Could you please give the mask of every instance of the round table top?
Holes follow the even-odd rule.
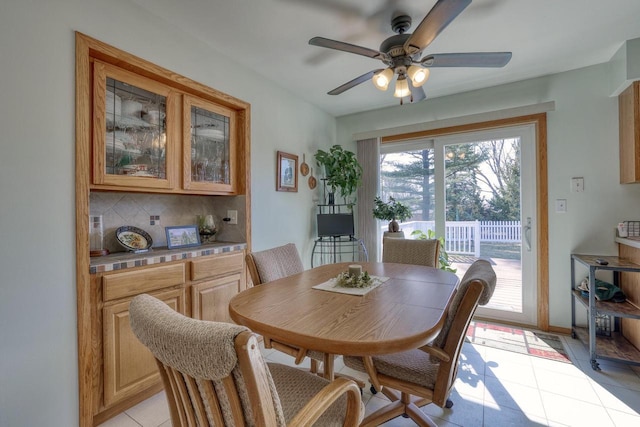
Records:
[[[443,326],[445,312],[460,280],[455,274],[434,268],[414,265],[387,263],[357,263],[371,275],[390,279],[364,295],[353,295],[311,288],[335,277],[354,263],[340,263],[320,266],[282,279],[248,289],[233,297],[229,305],[230,316],[236,322],[272,339],[307,349],[342,355],[369,355],[393,353],[417,348],[433,340]]]

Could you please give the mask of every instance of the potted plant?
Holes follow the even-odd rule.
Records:
[[[436,238],[440,242],[439,259],[439,268],[445,271],[456,273],[457,269],[450,266],[452,265],[450,260],[448,254],[445,249],[445,241],[443,237]],[[414,230],[411,234],[419,240],[432,239],[436,239],[434,230],[429,229],[426,234],[421,230]]]
[[[325,176],[325,183],[329,188],[329,204],[333,204],[335,191],[339,190],[339,194],[345,199],[345,203],[352,204],[347,202],[347,198],[356,191],[357,187],[361,184],[362,168],[357,159],[355,153],[344,149],[341,145],[335,144],[328,151],[320,150],[316,151],[315,158],[318,166],[324,166]]]
[[[389,197],[389,202],[384,202],[378,195],[374,200],[375,208],[374,206],[373,213],[374,217],[380,220],[385,220],[390,221],[388,227],[389,232],[398,232],[400,229],[398,221],[402,222],[411,217],[412,215],[410,208],[405,204],[396,200],[392,197]]]

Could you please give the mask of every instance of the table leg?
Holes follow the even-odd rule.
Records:
[[[329,381],[333,381],[334,379],[334,359],[335,359],[333,354],[325,353],[324,356],[323,366],[323,370],[324,378],[328,379]]]

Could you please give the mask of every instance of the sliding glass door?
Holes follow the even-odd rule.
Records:
[[[469,133],[463,133],[426,140],[415,140],[402,143],[386,144],[381,147],[381,193],[385,201],[389,196],[409,204],[414,216],[402,225],[406,238],[443,237],[451,268],[461,277],[474,260],[483,258],[491,262],[499,277],[497,289],[490,303],[477,311],[480,315],[490,318],[528,324],[536,324],[536,275],[535,216],[535,131],[533,126],[520,126]]]

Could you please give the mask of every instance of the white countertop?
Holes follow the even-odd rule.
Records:
[[[640,249],[640,238],[628,238],[616,237],[614,242],[621,244]]]

